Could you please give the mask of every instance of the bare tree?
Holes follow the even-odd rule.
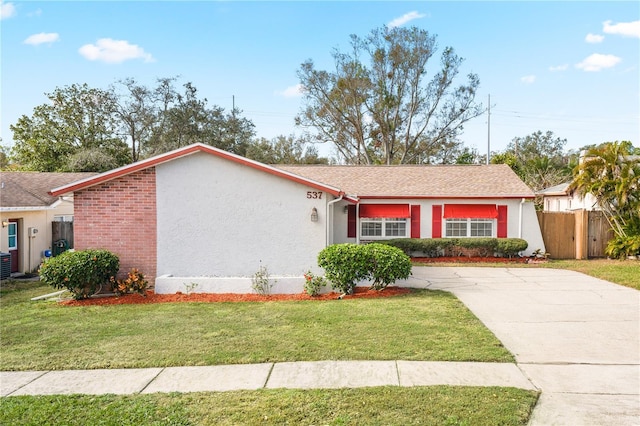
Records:
[[[445,48],[440,59],[440,69],[428,80],[427,63],[436,51],[436,38],[424,30],[416,28],[394,28],[382,27],[372,31],[366,39],[351,35],[351,52],[343,53],[334,49],[335,72],[316,70],[312,59],[303,63],[297,74],[304,89],[305,104],[295,123],[315,130],[315,141],[333,143],[340,157],[347,163],[364,164],[425,163],[443,157],[439,152],[442,146],[451,151],[451,145],[459,144],[457,138],[462,131],[464,123],[482,113],[482,105],[474,103],[479,80],[476,74],[468,74],[466,83],[455,86],[462,61],[450,46]],[[363,57],[368,57],[368,65],[363,61]]]

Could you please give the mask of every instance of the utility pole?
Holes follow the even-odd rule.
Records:
[[[488,130],[487,151],[486,164],[489,165],[490,161],[490,137],[491,139],[490,132],[490,120],[491,108],[490,93],[488,96],[488,123],[487,121],[488,126]]]

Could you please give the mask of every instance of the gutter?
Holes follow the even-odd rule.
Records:
[[[519,221],[518,238],[522,238],[523,222],[523,206],[526,200],[527,199],[523,198],[522,199],[519,205]]]

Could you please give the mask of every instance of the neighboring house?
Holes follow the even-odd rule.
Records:
[[[599,210],[595,197],[591,194],[587,194],[583,197],[574,191],[568,190],[570,183],[564,183],[552,187],[546,188],[537,192],[537,195],[542,196],[543,202],[543,211],[548,212],[568,212],[582,209],[590,211],[595,210]]]
[[[455,236],[521,237],[529,242],[528,252],[544,247],[533,203],[534,194],[506,165],[440,166],[270,166],[202,144],[195,144],[51,190],[53,196],[74,195],[76,249],[103,248],[111,250],[121,258],[121,274],[134,267],[139,269],[153,282],[157,293],[172,293],[178,291],[251,293],[251,278],[264,266],[276,283],[273,292],[302,292],[303,273],[308,270],[320,273],[316,257],[322,249],[333,243],[373,241],[386,238],[425,238]]]
[[[0,172],[0,215],[2,223],[2,228],[0,236],[0,253],[11,253],[11,273],[28,273],[36,270],[40,264],[45,250],[52,250],[52,221],[73,221],[73,200],[71,196],[62,197],[49,195],[49,191],[52,187],[64,185],[96,174],[94,173],[52,173],[30,172]]]

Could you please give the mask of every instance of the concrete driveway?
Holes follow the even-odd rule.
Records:
[[[536,268],[413,267],[413,276],[406,285],[416,287],[445,290],[453,293],[488,327],[515,356],[519,369],[543,392],[531,419],[530,425],[640,425],[640,292],[571,271]]]

